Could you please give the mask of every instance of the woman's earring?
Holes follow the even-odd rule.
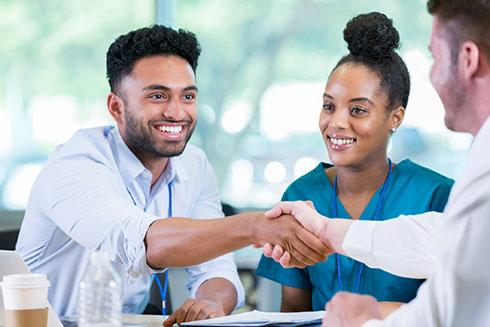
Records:
[[[396,132],[396,127],[392,127],[394,128],[391,128],[391,132],[394,133]]]

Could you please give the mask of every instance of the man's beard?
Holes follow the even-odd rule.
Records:
[[[453,64],[451,67],[451,72],[448,79],[444,85],[444,93],[445,99],[443,103],[445,107],[445,123],[447,127],[451,130],[456,131],[465,131],[465,126],[461,126],[465,124],[462,120],[464,116],[466,110],[465,106],[467,105],[467,95],[458,79],[457,70],[457,65]]]
[[[129,148],[136,154],[154,157],[171,157],[181,155],[185,149],[186,145],[193,133],[195,125],[192,126],[188,131],[185,139],[181,141],[166,141],[158,139],[155,135],[153,135],[150,129],[153,127],[145,126],[143,122],[138,120],[126,110],[127,122],[125,132],[126,139],[125,140]]]

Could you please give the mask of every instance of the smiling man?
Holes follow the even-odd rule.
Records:
[[[88,263],[90,250],[101,250],[108,253],[124,275],[123,312],[140,314],[146,306],[153,273],[168,267],[187,267],[191,297],[167,320],[166,324],[226,315],[243,302],[244,292],[230,251],[252,244],[279,243],[290,251],[298,267],[324,260],[328,252],[324,244],[304,228],[291,216],[272,221],[263,217],[263,213],[246,213],[223,219],[217,184],[211,166],[202,150],[188,144],[197,120],[197,89],[195,75],[200,48],[193,33],[159,26],[132,31],[116,39],[107,52],[107,73],[111,90],[107,99],[107,108],[117,125],[80,130],[65,144],[56,149],[41,172],[33,188],[17,244],[17,249],[33,272],[47,274],[52,286],[49,291],[49,298],[60,317],[76,315],[78,286]]]

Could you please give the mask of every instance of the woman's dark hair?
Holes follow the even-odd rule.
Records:
[[[175,55],[187,60],[195,73],[201,49],[196,37],[193,33],[180,29],[178,31],[168,27],[160,25],[152,25],[154,26],[137,29],[119,37],[110,45],[106,55],[106,68],[110,86],[112,93],[116,91],[122,79],[131,73],[136,61],[143,58],[155,55]]]
[[[342,58],[337,64],[334,69],[346,63],[351,63],[364,65],[377,74],[380,80],[380,88],[385,91],[388,96],[388,110],[391,110],[401,105],[406,108],[408,101],[410,90],[410,79],[408,70],[404,62],[395,50],[399,47],[399,36],[398,32],[394,27],[391,19],[381,13],[373,12],[371,13],[358,15],[350,20],[347,24],[343,32],[345,40],[350,53]]]

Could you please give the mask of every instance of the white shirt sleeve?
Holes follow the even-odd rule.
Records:
[[[154,271],[146,264],[146,252],[144,240],[149,225],[159,218],[141,210],[134,205],[118,191],[117,182],[111,170],[105,166],[94,162],[85,160],[80,162],[72,161],[67,166],[62,162],[52,164],[42,172],[34,187],[39,187],[43,189],[36,192],[41,209],[68,236],[87,249],[100,250],[108,252],[113,260],[123,266],[127,273],[134,277],[144,274],[150,274]]]
[[[437,212],[428,212],[423,214],[410,216],[401,216],[397,218],[384,221],[356,221],[352,223],[344,239],[343,248],[347,255],[359,261],[363,262],[371,268],[379,268],[399,276],[410,278],[426,279],[434,270],[437,254],[435,243],[436,231],[442,218],[442,214]]]
[[[234,285],[237,293],[237,308],[242,306],[245,300],[245,291],[239,277],[236,265],[234,261],[234,255],[231,253],[216,258],[201,264],[186,268],[186,270],[189,274],[189,282],[187,286],[191,293],[191,297],[195,297],[201,284],[212,278],[224,278]],[[206,159],[202,178],[204,178],[203,186],[198,199],[194,204],[192,209],[191,218],[202,219],[214,218],[223,216],[221,208],[220,195],[216,178],[210,165]]]
[[[490,326],[490,280],[489,276],[490,266],[490,202],[490,149],[487,143],[490,136],[490,118],[475,139],[470,152],[468,168],[459,182],[455,184],[446,207],[440,229],[436,233],[436,243],[440,251],[436,263],[435,273],[421,286],[415,299],[394,312],[383,321],[369,321],[366,326]]]

